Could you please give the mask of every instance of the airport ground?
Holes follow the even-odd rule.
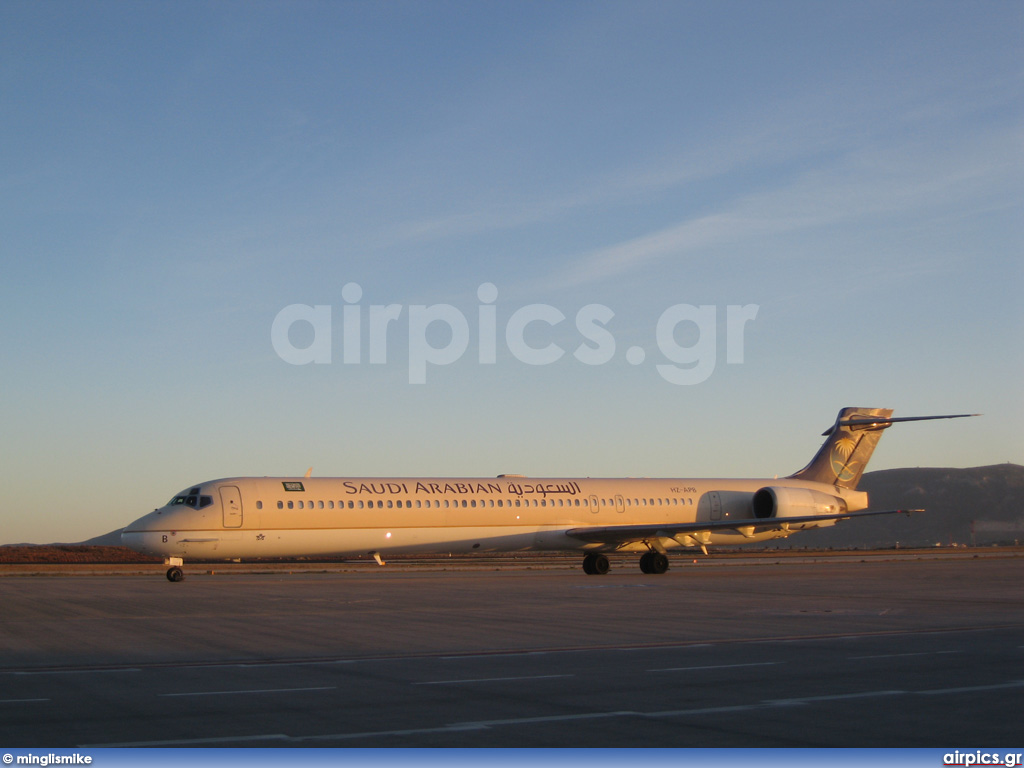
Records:
[[[585,576],[575,558],[506,558],[455,563],[437,560],[376,564],[192,565],[185,582],[170,584],[160,566],[0,567],[0,741],[10,747],[148,746],[329,747],[625,746],[640,747],[773,746],[896,747],[1021,746],[1020,712],[1024,704],[1024,554],[1019,549],[938,552],[763,555],[707,559],[675,556],[666,575],[642,575],[633,557],[616,559],[608,576]]]

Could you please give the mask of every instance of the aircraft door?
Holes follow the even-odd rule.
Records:
[[[617,513],[624,513],[625,509],[624,500],[621,495],[615,495],[614,499],[615,501],[615,509]]]
[[[235,486],[220,486],[219,491],[222,504],[223,516],[223,526],[226,528],[238,528],[242,526],[242,507],[239,489]]]
[[[591,511],[594,515],[599,513],[599,498],[595,495],[590,495],[590,503]]]

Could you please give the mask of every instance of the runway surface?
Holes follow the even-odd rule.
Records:
[[[156,565],[151,575],[0,578],[0,741],[12,747],[181,746],[658,746],[1021,746],[1019,714],[1024,706],[1024,564],[1020,558],[780,563],[768,560],[714,566],[674,564],[668,574],[647,577],[625,564],[604,577],[587,577],[579,570],[421,570],[405,568],[322,574],[208,574],[195,565],[184,583],[170,584]]]

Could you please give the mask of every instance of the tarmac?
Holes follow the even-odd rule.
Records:
[[[449,747],[514,746],[559,747],[883,747],[1020,746],[1019,714],[1024,704],[1024,562],[1018,553],[1007,556],[782,558],[773,556],[707,561],[676,557],[666,575],[642,575],[632,559],[616,561],[607,576],[585,576],[575,561],[412,563],[385,566],[187,566],[187,581],[171,584],[158,564],[113,572],[102,568],[0,569],[0,741],[12,747],[172,746]]]

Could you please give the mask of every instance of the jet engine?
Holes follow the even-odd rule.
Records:
[[[844,499],[818,491],[804,488],[782,487],[763,487],[754,494],[752,501],[754,517],[758,519],[785,518],[821,515],[842,514],[847,511],[847,505]]]

